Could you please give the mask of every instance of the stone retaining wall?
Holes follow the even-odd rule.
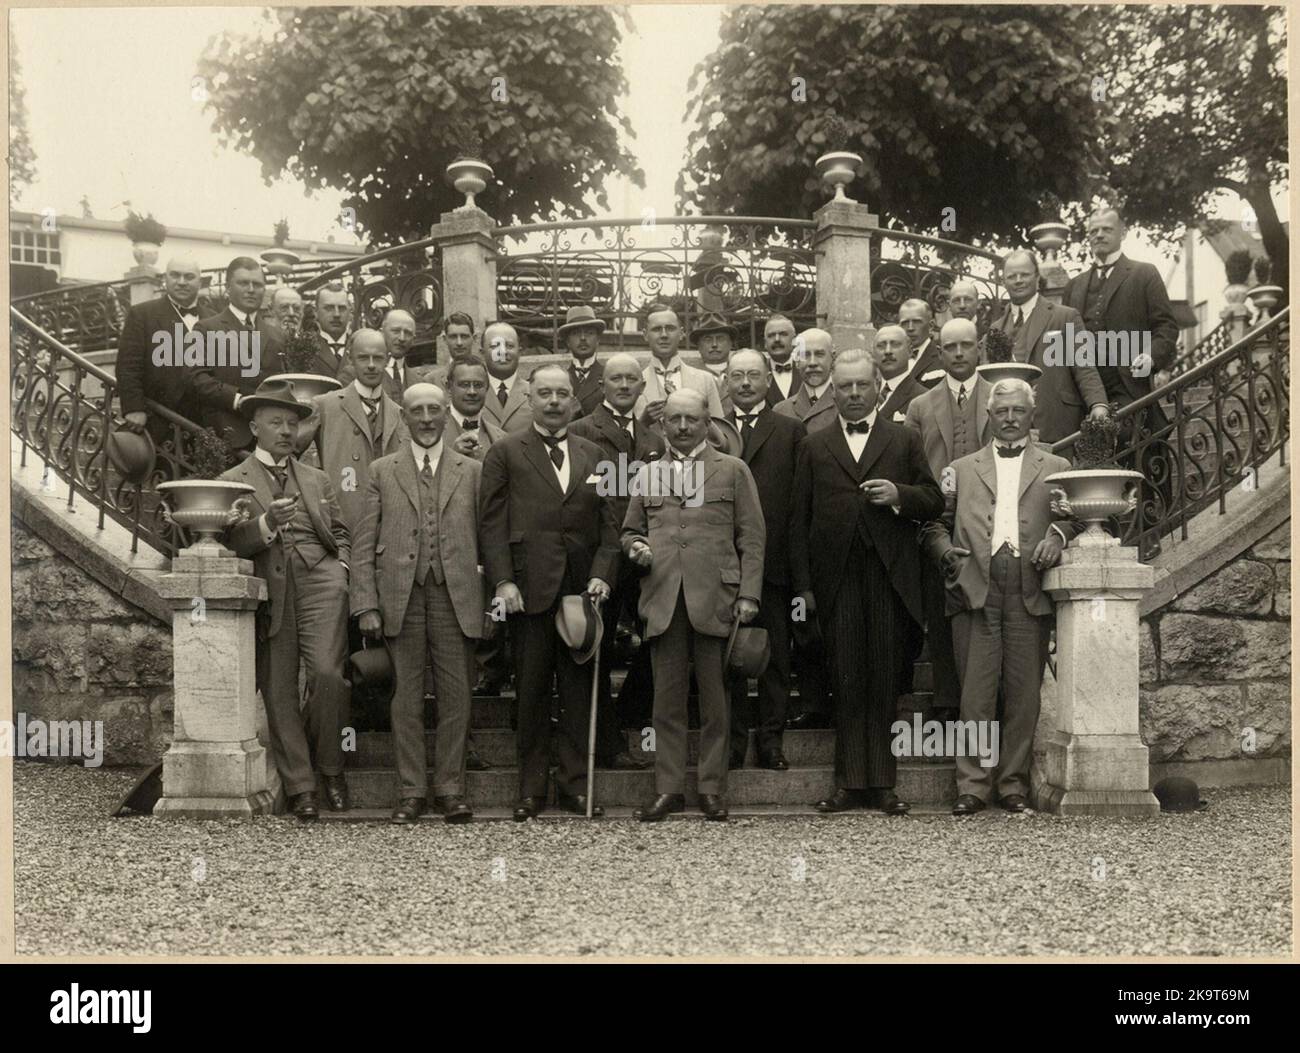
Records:
[[[171,631],[151,615],[123,600],[16,520],[12,517],[13,720],[20,711],[30,719],[104,720],[104,764],[155,764],[170,742],[173,712]]]
[[[1196,585],[1142,620],[1140,724],[1152,763],[1198,761],[1260,761],[1289,756],[1291,743],[1290,696],[1291,654],[1290,611],[1290,519]]]

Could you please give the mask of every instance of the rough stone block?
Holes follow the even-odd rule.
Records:
[[[80,692],[86,679],[86,645],[88,627],[80,624],[26,623],[16,622],[13,629],[14,691],[14,704],[19,707],[26,703],[31,694]]]
[[[1159,673],[1154,640],[1154,632],[1152,622],[1144,621],[1140,624],[1139,647],[1139,679],[1141,683],[1150,683],[1159,680]]]
[[[56,555],[55,550],[39,537],[26,529],[19,520],[11,516],[11,561],[15,564],[48,559]]]
[[[118,624],[94,624],[90,628],[87,652],[87,671],[91,684],[131,686],[170,686],[173,680],[171,646],[171,634],[148,623],[137,622]]]
[[[1253,753],[1242,752],[1241,756],[1260,757],[1289,753],[1291,742],[1291,694],[1289,682],[1257,681],[1246,685],[1246,697],[1241,716],[1242,730],[1249,728],[1253,731],[1255,749]]]
[[[1149,747],[1152,761],[1220,759],[1240,756],[1240,733],[1242,725],[1242,687],[1235,685],[1207,685],[1167,684],[1140,692],[1140,720],[1143,740]]]
[[[134,616],[135,612],[118,598],[71,563],[56,555],[52,558],[28,562],[14,566],[12,580],[13,617],[18,621],[73,620],[84,622]]]
[[[1160,657],[1163,680],[1226,680],[1290,677],[1290,623],[1281,621],[1260,621],[1190,613],[1176,613],[1163,616],[1160,622]]]
[[[1251,553],[1254,557],[1260,559],[1289,559],[1290,553],[1290,523],[1289,519],[1255,543]]]
[[[1267,614],[1271,611],[1275,575],[1272,566],[1263,562],[1242,559],[1227,565],[1178,598],[1172,605],[1175,610],[1188,611],[1200,611],[1229,614]]]
[[[1290,614],[1289,604],[1290,596],[1290,560],[1281,560],[1274,565],[1276,580],[1274,598],[1274,613],[1279,616],[1289,618]]]

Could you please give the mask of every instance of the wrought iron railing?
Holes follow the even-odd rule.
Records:
[[[1174,378],[1170,383],[1121,409],[1118,416],[1123,426],[1117,460],[1121,467],[1136,468],[1145,474],[1137,511],[1122,523],[1124,544],[1136,545],[1145,559],[1159,550],[1160,540],[1177,532],[1185,541],[1189,522],[1196,514],[1217,503],[1220,515],[1225,512],[1228,495],[1236,488],[1255,488],[1259,471],[1275,454],[1284,466],[1289,435],[1289,308],[1210,359]],[[1068,457],[1078,433],[1056,442],[1053,450]]]
[[[875,325],[896,321],[902,304],[909,299],[923,299],[937,317],[948,310],[948,300],[953,284],[963,279],[973,283],[979,300],[977,322],[981,332],[987,329],[1003,295],[999,271],[1001,257],[997,253],[973,246],[898,230],[879,228],[873,232],[871,251],[872,320]]]
[[[122,422],[112,413],[116,382],[113,375],[80,356],[11,306],[10,317],[11,428],[20,446],[21,464],[26,467],[30,450],[42,457],[47,480],[50,472],[68,484],[68,507],[71,511],[79,495],[98,509],[98,527],[102,530],[106,515],[132,531],[134,553],[141,538],[168,556],[174,553],[178,540],[177,531],[162,520],[156,487],[159,482],[193,475],[188,451],[199,426],[152,401],[146,401],[150,416],[166,422],[167,435],[156,447],[156,463],[152,475],[139,486],[126,482],[107,459],[109,431]]]

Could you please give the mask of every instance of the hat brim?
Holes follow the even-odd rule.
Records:
[[[301,403],[294,400],[252,395],[241,400],[239,408],[240,413],[250,420],[258,408],[269,407],[287,409],[291,409],[298,415],[299,419],[304,419],[312,414],[314,408],[310,405]]]
[[[106,452],[110,462],[128,482],[140,484],[146,481],[152,473],[156,464],[156,448],[150,435],[147,431],[136,432],[124,426],[109,433]],[[128,455],[121,445],[124,434],[139,440],[143,444],[145,452],[140,456]]]
[[[588,328],[593,328],[603,333],[607,327],[605,321],[598,319],[593,319],[585,321],[561,324],[557,329],[558,335],[562,336],[568,332]]]
[[[718,333],[724,333],[730,336],[733,342],[738,338],[738,331],[733,327],[728,326],[724,327],[709,327],[695,330],[691,334],[691,345],[693,346],[697,344],[699,340],[705,336]]]
[[[739,457],[743,454],[744,443],[739,431],[732,423],[724,418],[711,417],[707,437],[709,444],[721,452],[733,456]]]
[[[395,667],[388,640],[385,636],[379,644],[367,645],[364,639],[362,649],[349,655],[349,667],[353,691],[367,691],[376,696],[376,702],[390,703],[395,695],[396,681]]]
[[[556,614],[557,629],[567,645],[576,664],[583,665],[592,659],[599,649],[603,640],[603,620],[590,597],[586,593],[564,598]],[[584,621],[581,641],[569,642],[575,635],[570,630],[568,619],[572,604],[566,602],[575,599],[581,599],[581,610]]]

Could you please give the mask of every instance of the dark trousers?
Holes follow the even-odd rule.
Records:
[[[792,666],[793,678],[798,688],[799,699],[798,712],[830,714],[832,707],[830,686],[829,663],[824,653],[800,646],[798,635],[793,633]]]
[[[855,537],[838,593],[830,611],[818,611],[830,660],[836,732],[835,771],[837,787],[849,789],[893,788],[896,780],[896,760],[891,749],[891,726],[896,718],[897,701],[902,685],[904,634],[911,619],[874,548],[867,548]]]
[[[999,761],[995,787],[999,797],[1029,794],[1029,772],[1053,617],[1029,614],[1022,598],[1022,563],[1005,545],[991,558],[989,590],[983,609],[956,613],[952,620],[954,642],[961,667],[962,689],[960,714],[963,721],[995,721],[1000,686],[1004,697],[1004,710],[999,727]],[[978,757],[956,757],[957,792],[989,801],[995,786],[994,768],[981,766]]]
[[[557,688],[559,703],[559,726],[557,792],[568,797],[586,793],[587,746],[590,709],[591,665],[578,666],[554,626],[557,603],[544,613],[512,615],[508,618],[511,646],[514,653],[517,701],[517,738],[521,797],[546,797],[551,735],[551,702],[553,681]]]
[[[433,790],[435,796],[464,795],[466,746],[470,720],[471,694],[470,675],[472,642],[462,634],[446,585],[437,585],[429,574],[424,586],[414,583],[400,631],[390,642],[395,669],[396,686],[391,705],[392,735],[400,787],[399,798],[426,798],[428,790],[424,713],[425,667],[431,655],[437,714]]]
[[[688,759],[688,715],[687,698],[692,658],[699,691],[699,704],[701,720],[698,771],[698,793],[716,795],[725,794],[728,768],[729,698],[722,670],[726,639],[701,633],[692,628],[683,593],[679,592],[673,616],[665,632],[652,640],[652,662],[655,688],[653,720],[656,746],[655,779],[658,794],[684,794]]]
[[[310,570],[296,553],[285,553],[286,581],[279,630],[272,638],[258,641],[256,654],[257,682],[266,709],[272,754],[286,794],[292,796],[317,789],[313,766],[326,776],[343,773],[342,730],[349,718],[349,687],[342,674],[347,636],[348,585],[345,571],[336,559],[329,555]],[[300,707],[299,673],[301,660],[306,672],[306,704]]]
[[[781,749],[790,689],[790,598],[788,590],[772,585],[765,581],[763,585],[759,613],[753,624],[768,631],[771,657],[766,669],[757,682],[757,707],[749,695],[747,678],[733,677],[731,687],[732,711],[730,737],[730,752],[743,754],[747,748],[748,728],[757,728],[756,745],[760,757],[764,752]]]
[[[932,673],[934,707],[953,709],[959,708],[961,692],[957,661],[954,648],[951,624],[945,608],[947,590],[945,586],[942,570],[928,559],[922,559],[922,592],[923,612],[926,619],[925,636]]]
[[[611,677],[615,662],[615,646],[620,618],[636,618],[636,599],[639,594],[639,578],[636,566],[625,559],[620,561],[618,578],[610,597],[602,607],[603,631],[598,691],[598,721],[596,747],[597,762],[602,766],[609,766],[614,756],[629,748],[623,729],[630,727],[642,728],[649,723],[652,692],[649,645],[643,644],[629,662],[627,673],[616,704],[612,696]]]

